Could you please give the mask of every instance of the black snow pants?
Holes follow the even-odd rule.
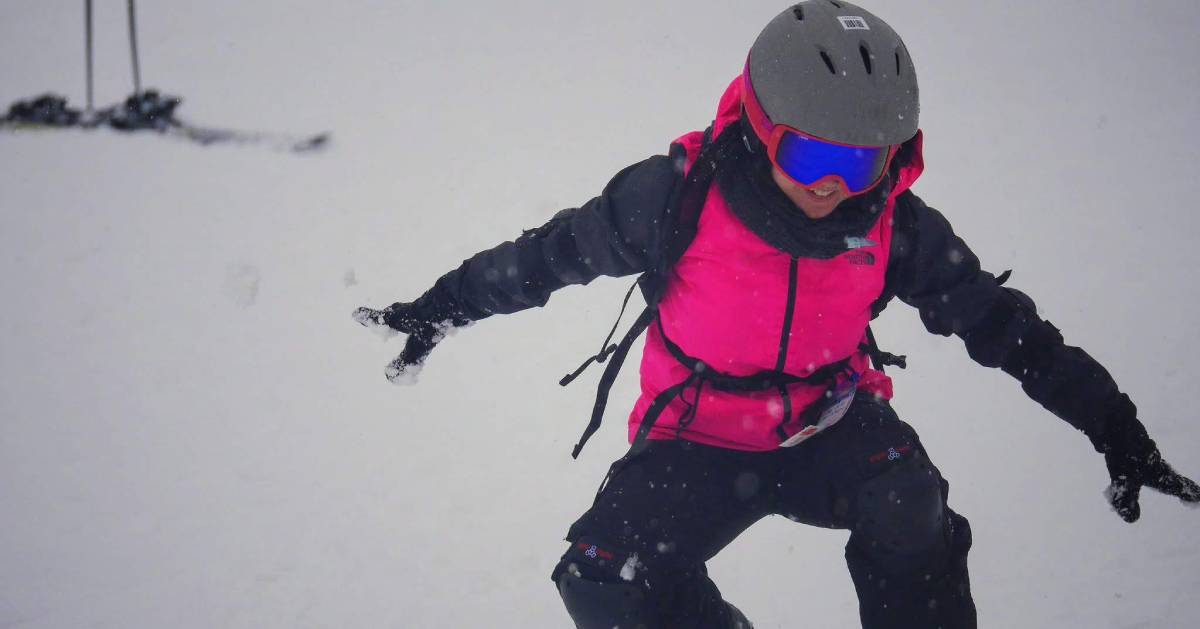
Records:
[[[947,508],[948,485],[933,465],[913,429],[898,418],[888,403],[860,394],[839,423],[798,446],[769,452],[744,452],[681,441],[655,441],[615,462],[592,507],[571,528],[566,539],[572,544],[551,576],[557,584],[565,571],[577,579],[639,588],[651,610],[637,623],[652,629],[726,629],[737,615],[707,575],[705,563],[753,523],[768,515],[782,515],[800,523],[851,531],[844,553],[859,601],[863,629],[975,629],[976,615],[969,588],[966,557],[972,541],[967,520]]]

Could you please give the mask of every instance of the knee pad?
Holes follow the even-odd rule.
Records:
[[[648,584],[636,554],[632,554],[598,540],[582,537],[564,554],[552,576],[568,612],[578,629],[610,629],[617,627],[632,629],[659,629],[660,625],[648,592]]]
[[[948,535],[949,529],[941,478],[919,450],[912,457],[897,464],[881,475],[868,481],[861,486],[855,500],[854,543],[865,555],[881,560],[892,557],[903,560],[944,554],[949,544]]]
[[[646,593],[643,589],[634,584],[592,581],[565,570],[558,579],[559,592],[570,616],[578,629],[611,629],[615,627],[634,629],[658,629],[654,619],[651,615]]]
[[[683,566],[648,566],[640,561],[638,555],[608,544],[596,538],[580,537],[562,557],[551,576],[577,629],[662,629],[666,627],[703,627],[711,629],[752,629],[752,625],[741,611],[724,600],[702,564]]]

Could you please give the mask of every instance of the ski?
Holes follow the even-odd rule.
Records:
[[[121,132],[150,131],[208,146],[214,144],[255,145],[278,151],[298,153],[317,151],[328,145],[331,134],[325,133],[306,135],[242,130],[195,125],[175,117],[175,111],[182,101],[177,97],[162,95],[152,89],[129,96],[123,103],[95,111],[84,111],[68,106],[66,99],[49,93],[28,101],[20,101],[11,106],[7,114],[0,118],[0,130],[21,132],[76,128],[89,129],[108,127]]]
[[[328,144],[330,137],[328,133],[305,135],[241,130],[198,126],[182,121],[172,119],[170,124],[160,130],[166,135],[194,142],[206,146],[214,144],[257,145],[276,151],[299,153],[310,152],[322,149]]]

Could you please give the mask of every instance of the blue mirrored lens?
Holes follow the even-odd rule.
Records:
[[[777,165],[793,179],[805,185],[811,185],[829,175],[841,176],[851,192],[856,193],[865,190],[878,180],[882,174],[888,157],[889,147],[851,147],[832,144],[789,132],[780,139],[775,158]]]

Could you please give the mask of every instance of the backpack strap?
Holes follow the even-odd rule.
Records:
[[[601,425],[610,390],[633,343],[657,317],[657,305],[664,293],[670,268],[680,259],[695,237],[699,219],[722,152],[718,141],[713,141],[713,126],[705,130],[698,156],[671,194],[665,208],[659,240],[660,245],[648,268],[625,296],[621,312],[622,316],[635,287],[640,286],[648,305],[617,345],[609,344],[619,324],[621,314],[605,340],[600,352],[587,360],[577,369],[560,380],[560,385],[566,386],[580,376],[591,364],[609,362],[599,382],[591,419],[579,441],[573,449],[572,457],[577,458],[585,444]]]
[[[674,192],[667,206],[663,222],[662,243],[656,259],[643,278],[644,291],[650,304],[655,305],[663,296],[669,271],[680,259],[694,240],[698,230],[699,220],[719,163],[724,153],[723,144],[729,141],[726,136],[733,131],[727,130],[714,140],[711,125],[704,133],[701,148],[696,158],[688,165],[680,186]]]
[[[850,357],[820,367],[806,376],[798,376],[775,370],[769,370],[746,376],[737,376],[723,373],[702,361],[689,355],[668,337],[659,318],[657,322],[660,336],[668,350],[677,361],[689,369],[689,375],[681,382],[661,392],[654,400],[643,416],[632,445],[632,451],[639,451],[644,445],[660,416],[675,399],[681,400],[686,407],[678,422],[677,437],[687,428],[696,417],[703,387],[709,386],[718,391],[735,392],[752,392],[778,388],[784,395],[784,400],[788,399],[785,392],[788,385],[801,383],[817,385],[834,383],[838,375],[850,369]],[[690,401],[686,396],[687,390],[695,387]],[[792,413],[789,408],[784,414],[785,423]],[[781,432],[781,436],[786,440],[786,434]]]
[[[872,366],[881,373],[885,371],[885,366],[895,366],[901,369],[906,369],[907,365],[907,357],[904,355],[897,355],[881,350],[878,345],[870,325],[866,328],[867,343],[859,345],[859,349],[866,352],[871,360]]]
[[[600,352],[589,358],[574,371],[560,379],[560,386],[567,386],[577,378],[593,363],[603,363],[618,349],[618,345],[610,345],[610,342],[616,331],[622,318],[631,297],[638,284],[636,283],[631,286],[622,303],[621,309],[615,322],[607,337],[602,344]]]
[[[610,390],[633,343],[648,327],[657,314],[656,310],[650,307],[646,307],[618,345],[613,346],[611,354],[612,358],[601,377],[598,385],[597,394],[591,418],[580,439],[572,451],[572,458],[577,458],[585,444],[601,425],[604,412],[606,408]],[[565,378],[566,382],[559,382],[564,386],[570,382]],[[584,365],[579,371],[587,367],[590,362]]]

